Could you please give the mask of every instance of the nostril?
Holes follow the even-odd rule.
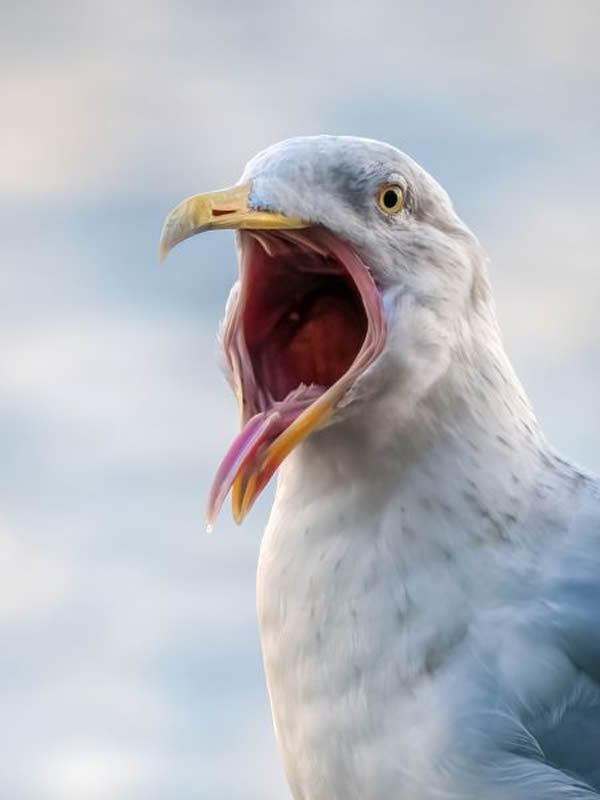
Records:
[[[235,209],[212,209],[211,214],[212,212],[212,216],[221,216],[231,214],[235,212]]]

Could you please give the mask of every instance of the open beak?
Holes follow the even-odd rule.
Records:
[[[340,398],[383,349],[386,329],[381,298],[368,268],[351,248],[328,231],[295,217],[250,207],[252,186],[250,182],[222,191],[194,196],[183,201],[167,216],[160,239],[159,256],[162,262],[174,246],[194,234],[213,229],[246,230],[240,251],[240,299],[226,321],[223,342],[241,412],[242,429],[230,447],[217,472],[208,500],[207,523],[209,531],[230,488],[235,521],[240,523],[277,468],[300,441],[323,425],[332,415]]]
[[[164,223],[159,243],[159,261],[164,262],[171,249],[179,243],[196,234],[212,229],[281,230],[292,230],[306,228],[310,224],[300,219],[269,211],[253,209],[248,205],[252,186],[251,181],[224,190],[192,196],[179,203],[169,214]],[[238,524],[242,521],[258,495],[283,460],[299,441],[320,425],[328,414],[323,403],[316,403],[306,415],[281,433],[266,450],[262,459],[250,468],[241,469],[247,464],[250,450],[254,451],[263,443],[260,433],[243,446],[231,449],[222,464],[213,484],[207,514],[207,526],[211,528],[233,479],[233,515]],[[236,374],[237,396],[243,414],[244,404],[240,379]]]

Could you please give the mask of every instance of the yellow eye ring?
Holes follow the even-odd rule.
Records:
[[[404,206],[404,198],[405,200],[404,190],[400,185],[394,184],[385,184],[380,190],[378,196],[378,204],[382,211],[389,215],[397,214],[401,212]]]

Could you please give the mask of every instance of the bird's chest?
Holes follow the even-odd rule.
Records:
[[[461,641],[470,617],[465,600],[465,582],[458,579],[446,554],[432,550],[406,558],[394,548],[402,541],[401,531],[386,532],[381,518],[376,529],[365,531],[360,520],[345,520],[337,527],[330,523],[326,537],[298,514],[287,524],[274,520],[263,540],[258,575],[258,610],[265,667],[277,734],[291,787],[297,800],[328,800],[362,798],[418,797],[413,788],[446,745],[447,734],[436,697],[436,680],[453,649]],[[405,541],[407,552],[415,544]]]

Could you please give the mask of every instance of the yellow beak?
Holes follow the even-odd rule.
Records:
[[[275,471],[296,446],[307,436],[325,423],[330,416],[336,403],[345,391],[337,387],[332,388],[309,407],[284,431],[267,447],[259,463],[251,467],[246,474],[242,472],[235,479],[232,489],[232,509],[235,522],[240,524]],[[209,507],[207,522],[211,529],[215,519]]]
[[[165,220],[159,243],[159,258],[162,263],[172,248],[182,241],[198,233],[214,229],[285,230],[306,228],[312,224],[300,219],[269,211],[251,208],[249,204],[252,184],[248,182],[225,190],[192,196],[184,200],[172,210]],[[241,471],[235,478],[232,489],[232,501],[234,518],[238,523],[242,521],[258,495],[275,470],[297,443],[324,422],[330,413],[338,392],[334,390],[329,391],[304,413],[268,447],[260,462]],[[212,500],[213,488],[208,511],[208,524],[210,529],[221,502]],[[243,398],[238,395],[238,401],[243,405]]]
[[[213,229],[252,229],[257,230],[280,229],[298,229],[308,227],[309,223],[299,219],[274,212],[249,208],[249,199],[252,188],[251,181],[225,190],[192,196],[184,200],[172,210],[165,220],[159,243],[159,259],[163,263],[172,248],[182,241],[196,234]]]

